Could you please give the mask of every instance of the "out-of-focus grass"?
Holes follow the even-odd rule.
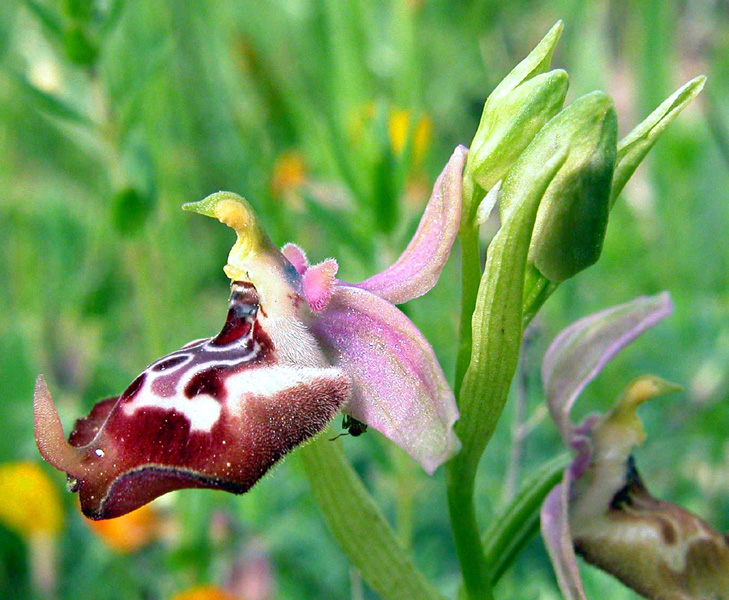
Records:
[[[703,0],[693,2],[441,1],[275,0],[267,3],[141,0],[99,3],[103,12],[118,5],[120,12],[113,27],[73,14],[73,1],[6,0],[0,19],[0,282],[0,372],[2,379],[0,461],[39,460],[32,435],[31,398],[35,374],[45,372],[67,428],[99,398],[119,392],[148,362],[192,339],[213,334],[223,320],[228,286],[221,269],[232,235],[217,224],[182,213],[179,206],[223,188],[245,194],[261,212],[274,242],[298,241],[315,260],[337,255],[343,280],[356,280],[387,264],[401,250],[414,227],[434,177],[456,143],[469,143],[488,92],[559,17],[567,23],[555,62],[571,73],[570,99],[599,87],[614,96],[624,133],[682,82],[702,72],[709,74],[708,94],[671,126],[614,209],[602,261],[557,292],[539,319],[539,337],[530,351],[527,413],[535,416],[519,473],[527,473],[558,449],[556,430],[542,416],[537,364],[547,343],[561,327],[585,314],[639,295],[670,289],[677,313],[609,367],[580,402],[585,412],[607,406],[625,381],[647,370],[684,384],[687,392],[644,408],[649,439],[636,458],[657,492],[693,508],[722,528],[729,528],[729,397],[729,235],[729,164],[720,144],[729,129],[729,19],[723,5]],[[116,554],[86,525],[69,494],[63,494],[65,524],[58,540],[58,598],[167,598],[200,582],[225,583],[234,567],[251,560],[246,548],[263,548],[273,570],[275,598],[348,598],[354,576],[319,518],[294,454],[244,498],[200,491],[173,493],[158,504],[165,528],[150,546],[131,554]],[[374,433],[344,442],[356,466],[428,575],[447,593],[456,587],[456,564],[449,535],[442,473],[430,480]],[[434,345],[447,372],[452,374],[457,322],[457,252],[437,288],[405,309]],[[558,598],[542,542],[535,540],[501,584],[501,597]],[[32,598],[30,550],[23,536],[0,525],[0,597]],[[479,493],[484,521],[498,506],[508,459],[513,409],[510,405],[484,462]],[[39,19],[39,7],[52,11],[66,30],[81,31],[101,50],[92,62],[65,38]],[[585,566],[586,585],[597,597],[634,598],[617,584]],[[60,490],[63,477],[43,466]]]

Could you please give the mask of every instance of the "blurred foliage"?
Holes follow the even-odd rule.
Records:
[[[273,0],[267,3],[153,0],[4,0],[0,24],[0,232],[0,371],[2,379],[0,462],[35,461],[62,491],[62,476],[40,462],[32,435],[31,398],[35,374],[45,372],[67,428],[99,398],[117,393],[149,362],[191,340],[215,333],[225,317],[227,281],[221,270],[232,238],[225,229],[181,213],[180,205],[223,188],[244,194],[259,210],[275,243],[297,240],[315,260],[338,256],[344,280],[363,278],[397,257],[415,226],[433,180],[455,145],[472,139],[486,95],[559,17],[567,26],[553,64],[572,73],[568,100],[598,88],[615,97],[622,136],[684,81],[704,71],[709,77],[707,92],[672,125],[616,203],[600,263],[562,287],[544,307],[524,363],[526,395],[521,405],[511,401],[481,468],[479,495],[484,524],[523,479],[559,449],[557,431],[545,418],[538,373],[542,353],[557,331],[578,317],[640,295],[669,289],[677,306],[675,315],[614,362],[585,393],[577,412],[606,408],[628,379],[647,371],[684,383],[686,392],[644,409],[648,441],[636,460],[655,492],[699,512],[720,529],[729,529],[729,235],[729,6],[725,1],[491,0]],[[166,599],[200,585],[230,586],[256,544],[270,564],[272,578],[266,598],[370,598],[320,520],[295,454],[241,498],[211,491],[179,491],[155,503],[164,524],[154,540],[134,552],[120,553],[84,522],[71,495],[62,494],[65,524],[57,539],[56,598]],[[425,572],[447,594],[456,591],[457,569],[449,531],[442,472],[430,479],[376,433],[344,441],[353,462]],[[405,306],[409,315],[433,343],[447,373],[453,373],[458,315],[457,251],[434,292]],[[31,543],[14,528],[0,524],[0,597],[32,599],[36,564]],[[501,580],[498,595],[537,600],[559,597],[542,543],[536,539]],[[636,597],[598,571],[583,568],[588,594],[625,600]],[[514,419],[522,419],[518,460],[509,459]]]

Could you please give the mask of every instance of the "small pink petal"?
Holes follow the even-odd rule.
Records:
[[[321,312],[327,305],[332,295],[336,281],[335,277],[338,270],[338,265],[336,259],[328,259],[307,269],[303,275],[303,280],[302,282],[304,295],[311,307],[316,312]]]
[[[292,243],[287,243],[281,248],[281,252],[284,256],[295,268],[298,273],[303,275],[306,270],[309,266],[309,262],[305,252],[298,246]]]
[[[672,313],[672,306],[668,292],[649,297],[644,296],[627,303],[607,309],[579,320],[561,332],[552,343],[546,353],[542,366],[542,381],[551,414],[566,444],[570,444],[574,431],[569,415],[579,394],[601,371],[614,356],[648,329]]]
[[[568,511],[570,482],[569,469],[565,471],[564,480],[552,489],[542,505],[541,512],[541,530],[543,539],[555,571],[560,589],[566,600],[586,600],[586,596],[582,585],[570,531]]]
[[[385,270],[364,281],[353,285],[374,293],[394,304],[400,304],[424,294],[434,287],[447,260],[460,225],[462,194],[462,172],[468,150],[460,145],[454,152],[445,168],[435,183],[433,191],[417,230],[414,236],[405,250],[395,263]]]
[[[329,305],[315,324],[314,331],[329,354],[333,364],[349,374],[353,383],[353,393],[345,412],[382,433],[408,452],[430,474],[459,450],[460,444],[453,430],[458,414],[454,396],[430,345],[410,320],[391,303],[370,292],[354,287],[338,285]]]

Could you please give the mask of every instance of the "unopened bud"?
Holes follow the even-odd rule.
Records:
[[[594,92],[578,99],[556,116],[540,131],[520,158],[512,172],[518,172],[517,181],[526,181],[525,172],[533,171],[535,175],[542,169],[546,159],[554,154],[555,147],[567,149],[568,157],[546,191],[539,209],[531,243],[529,262],[535,266],[541,274],[552,282],[559,282],[567,279],[596,262],[601,252],[609,215],[611,183],[615,167],[617,150],[617,121],[611,99],[602,92]],[[506,195],[501,207],[502,218],[514,208],[509,202],[515,195]]]
[[[471,145],[464,180],[473,189],[475,185],[485,193],[504,177],[519,156],[538,132],[562,107],[568,86],[568,75],[560,69],[546,72],[549,68],[551,57],[562,30],[561,22],[556,24],[537,46],[493,91],[486,102],[478,128]],[[464,213],[470,223],[475,216],[478,203],[482,194],[464,193]]]

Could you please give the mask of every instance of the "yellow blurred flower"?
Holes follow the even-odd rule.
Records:
[[[433,124],[429,117],[424,116],[417,122],[413,135],[414,160],[416,164],[420,164],[427,154],[431,143],[433,131]]]
[[[407,110],[396,109],[391,112],[389,120],[388,128],[391,146],[395,155],[400,155],[404,152],[410,130],[411,113]]]
[[[433,130],[432,121],[425,115],[412,127],[412,114],[410,110],[394,109],[390,114],[388,125],[388,131],[392,150],[396,156],[402,156],[411,135],[412,137],[412,157],[413,163],[416,167],[421,164],[429,148]]]
[[[408,109],[390,108],[387,113],[387,131],[390,147],[394,155],[401,159],[409,141],[411,145],[413,167],[417,168],[421,165],[430,147],[433,130],[433,124],[429,117],[423,115],[414,125],[412,111]],[[370,102],[361,105],[352,112],[348,125],[349,139],[354,143],[362,144],[367,137],[368,131],[371,131],[378,112],[376,103]]]
[[[59,495],[57,489],[41,467],[34,462],[17,462],[0,465],[0,521],[23,537],[30,538],[37,536],[52,536],[58,533],[62,526],[63,516]]]
[[[138,550],[152,542],[159,535],[161,528],[161,522],[154,508],[148,504],[138,509],[117,518],[99,521],[88,520],[89,527],[111,548],[122,553],[130,553]]]
[[[196,586],[177,595],[172,600],[237,600],[236,597],[221,589],[214,586]]]
[[[303,155],[295,150],[282,153],[274,164],[271,182],[271,187],[274,195],[282,197],[290,196],[294,193],[305,183],[307,174],[306,164]]]

